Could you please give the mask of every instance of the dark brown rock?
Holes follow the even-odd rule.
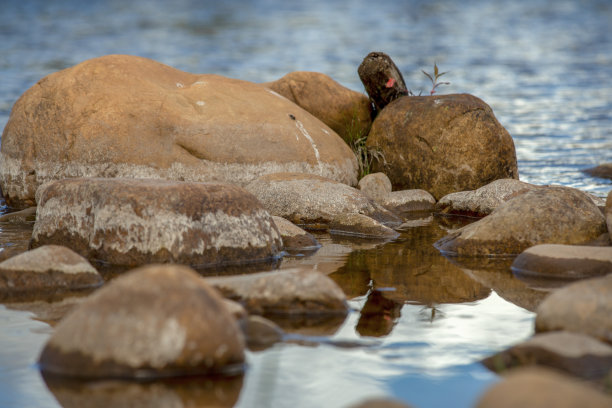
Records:
[[[359,213],[364,214],[388,226],[396,226],[402,222],[399,218],[369,198],[359,190],[338,182],[311,174],[297,173],[279,173],[263,176],[247,185],[246,189],[256,196],[270,214],[285,218],[295,224],[302,225],[308,228],[320,228],[325,229],[336,215],[348,213]]]
[[[283,242],[283,249],[287,251],[311,251],[320,248],[321,246],[311,233],[309,233],[282,217],[272,216],[274,222],[278,229]]]
[[[608,194],[605,205],[604,212],[606,218],[606,222],[609,234],[610,233],[612,232],[612,189]]]
[[[389,56],[382,52],[370,52],[364,59],[358,68],[358,74],[378,114],[381,111],[391,102],[401,97],[409,94],[402,75],[398,68]]]
[[[400,98],[388,105],[374,121],[367,140],[367,146],[379,149],[386,159],[386,164],[375,162],[372,171],[382,171],[391,179],[393,190],[420,189],[428,191],[437,199],[454,192],[476,189],[498,179],[509,178],[519,179],[514,143],[510,135],[496,119],[490,107],[480,99],[466,94],[436,96],[419,96]]]
[[[541,303],[537,310],[535,325],[536,332],[543,332],[561,330],[586,334],[598,339],[612,344],[612,274],[604,277],[589,279],[571,284],[555,291]]]
[[[326,124],[349,144],[360,137],[367,135],[372,122],[371,117],[371,107],[368,98],[361,93],[346,88],[323,73],[298,71],[290,73],[275,81],[261,84],[266,87],[290,100]]]
[[[115,279],[80,304],[59,323],[42,351],[39,363],[43,372],[65,376],[99,378],[117,377],[132,378],[148,378],[241,371],[244,363],[244,340],[235,320],[225,306],[221,297],[202,278],[189,268],[177,265],[156,265],[140,268]]]
[[[566,332],[551,332],[537,335],[519,344],[485,359],[482,363],[493,371],[502,373],[506,370],[522,366],[538,365],[560,370],[568,374],[588,380],[602,380],[607,376],[612,368],[612,346],[582,334]]]
[[[520,195],[500,206],[488,216],[453,232],[435,243],[436,248],[445,254],[464,256],[515,255],[534,245],[549,243],[554,244],[582,244],[597,238],[606,231],[605,220],[600,210],[586,194],[576,189],[565,187],[547,187],[531,190]]]
[[[435,206],[436,210],[445,214],[452,214],[470,216],[483,217],[491,213],[499,206],[509,200],[532,189],[539,188],[537,186],[514,179],[498,179],[484,186],[472,191],[462,191],[449,194],[441,198]]]
[[[379,203],[389,194],[392,192],[392,186],[388,177],[383,173],[373,173],[366,175],[362,178],[360,180],[358,184],[358,189],[362,191],[366,196]]]
[[[350,406],[349,408],[411,408],[411,406],[399,401],[383,398],[370,398],[358,403]]]
[[[292,102],[257,84],[215,75],[198,75],[184,72],[145,58],[123,55],[110,55],[92,59],[45,77],[23,94],[15,104],[1,138],[0,186],[9,205],[22,208],[34,205],[36,189],[44,182],[71,177],[104,177],[155,178],[192,181],[227,182],[242,185],[263,174],[282,171],[297,171],[317,174],[354,186],[357,182],[357,162],[350,148],[331,128]]]
[[[536,368],[526,368],[511,371],[503,380],[486,391],[477,404],[475,408],[548,408],[552,407],[559,408],[606,408],[612,405],[611,397],[569,377],[548,369]]]
[[[592,176],[602,178],[612,179],[612,163],[606,163],[590,168],[583,170],[582,171]]]
[[[521,277],[564,280],[574,280],[605,275],[612,272],[612,247],[567,245],[549,244],[544,244],[528,248],[515,259],[512,265],[513,272]]]
[[[277,343],[283,340],[284,332],[277,324],[261,316],[254,315],[247,317],[240,322],[240,326],[243,332],[248,348],[252,350],[262,350],[268,348]]]
[[[0,297],[22,294],[31,294],[35,292],[42,292],[55,291],[59,289],[74,290],[97,287],[103,283],[103,279],[92,265],[84,258],[66,247],[51,245],[47,245],[15,256],[0,263]]]
[[[282,245],[279,233],[270,216],[253,196],[240,187],[222,184],[181,182],[150,179],[66,179],[46,184],[37,193],[39,204],[38,215],[32,235],[32,247],[48,244],[59,244],[67,246],[89,259],[98,259],[116,265],[137,265],[156,262],[172,262],[204,266],[267,260],[278,255]]]
[[[206,281],[220,291],[226,297],[242,303],[251,314],[263,314],[318,315],[322,314],[343,315],[347,314],[347,307],[346,298],[342,290],[330,279],[318,271],[301,269],[290,269],[278,271],[257,273],[253,274],[216,277],[206,278]]]

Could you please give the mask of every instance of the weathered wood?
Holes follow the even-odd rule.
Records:
[[[409,95],[410,93],[407,88],[401,73],[391,58],[386,54],[382,52],[371,52],[363,60],[358,69],[358,73],[361,80],[370,99],[374,106],[376,113],[380,112],[386,105],[399,97]]]

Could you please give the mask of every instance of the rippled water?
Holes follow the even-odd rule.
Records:
[[[452,85],[440,88],[441,93],[471,93],[486,101],[515,140],[521,179],[532,183],[570,185],[605,197],[611,181],[586,176],[579,170],[612,160],[612,4],[608,0],[503,2],[490,0],[440,1],[263,1],[136,0],[132,1],[23,0],[3,2],[0,19],[0,125],[3,129],[15,99],[43,76],[89,58],[116,52],[145,56],[189,72],[218,74],[259,82],[274,80],[293,70],[322,71],[352,89],[363,91],[355,69],[368,52],[378,49],[392,55],[412,91],[427,93],[427,80],[420,70],[430,70],[436,61]],[[502,268],[492,265],[461,267],[443,258],[430,245],[450,227],[435,220],[424,226],[407,229],[397,241],[383,245],[351,242],[320,236],[325,245],[314,257],[284,260],[284,266],[306,262],[330,275],[347,293],[355,310],[343,323],[301,331],[330,340],[359,341],[361,347],[345,348],[326,343],[308,345],[287,343],[262,352],[249,353],[249,371],[237,382],[219,385],[122,385],[113,391],[85,393],[51,385],[48,389],[33,363],[51,330],[48,324],[32,319],[32,307],[40,312],[50,307],[9,304],[0,307],[0,406],[56,406],[74,397],[107,398],[111,395],[145,401],[155,394],[159,401],[185,401],[185,394],[202,405],[216,394],[225,396],[219,406],[314,406],[341,407],[370,396],[388,395],[419,406],[471,406],[481,391],[497,379],[476,362],[481,358],[529,336],[532,331],[532,309],[542,294],[527,288]],[[0,246],[3,252],[26,247],[28,234],[17,227],[0,226]],[[387,307],[378,318],[363,318],[358,310],[381,294]],[[394,289],[371,293],[372,287]]]

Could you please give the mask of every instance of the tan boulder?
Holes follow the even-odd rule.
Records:
[[[581,244],[594,240],[606,231],[605,219],[600,210],[586,194],[576,189],[565,187],[544,187],[528,191],[503,204],[486,217],[459,229],[436,242],[435,246],[442,252],[450,255],[467,256],[511,255],[519,254],[529,247],[540,244]]]
[[[366,95],[349,89],[341,85],[325,74],[314,72],[297,71],[290,73],[275,81],[261,84],[283,96],[296,104],[326,124],[349,144],[353,141],[367,134],[372,123],[370,102]]]
[[[536,368],[524,368],[511,371],[503,380],[486,391],[477,404],[475,408],[548,408],[552,407],[559,408],[607,408],[612,406],[612,397],[569,377],[548,369]]]
[[[213,289],[194,271],[184,266],[167,264],[146,266],[130,272],[113,280],[81,303],[60,322],[41,353],[39,364],[43,372],[74,377],[102,378],[107,377],[148,378],[242,371],[244,362],[244,340],[236,321],[224,304],[221,296]]]
[[[413,189],[411,190],[406,190],[394,191],[388,194],[382,199],[379,202],[382,206],[390,210],[398,213],[432,211],[437,200],[428,192],[420,189]]]
[[[347,213],[358,213],[366,215],[388,226],[396,226],[402,222],[399,218],[369,198],[359,190],[333,180],[310,174],[300,173],[278,173],[263,176],[255,180],[246,186],[247,190],[256,196],[270,214],[288,219],[295,224],[304,225],[310,228],[321,228],[325,229],[335,216]]]
[[[329,226],[329,230],[330,234],[347,235],[361,238],[382,239],[396,239],[400,234],[392,229],[384,225],[370,217],[363,214],[355,213],[348,213],[346,214],[339,214],[333,218]]]
[[[382,172],[368,174],[359,180],[358,187],[362,192],[375,201],[380,203],[386,196],[392,192],[392,187],[391,182],[387,176]]]
[[[311,251],[320,248],[321,246],[311,233],[309,233],[284,218],[276,216],[272,216],[273,221],[277,227],[283,242],[283,249],[287,251]]]
[[[499,179],[475,190],[457,192],[448,194],[441,198],[435,206],[436,210],[442,213],[481,217],[488,215],[495,210],[498,206],[522,193],[539,187],[537,186],[514,179]]]
[[[352,185],[357,183],[357,163],[352,151],[331,128],[292,102],[257,84],[215,75],[198,75],[184,72],[145,58],[123,55],[110,55],[89,60],[45,77],[23,94],[15,104],[3,133],[0,160],[0,186],[9,205],[22,207],[34,204],[34,193],[38,186],[50,180],[74,177],[106,177],[157,178],[178,180],[228,182],[243,185],[263,174],[284,171],[295,171],[313,173]]]
[[[209,266],[269,260],[278,256],[282,246],[280,235],[270,216],[253,195],[238,186],[225,184],[184,182],[150,179],[82,179],[78,178],[55,181],[42,186],[37,193],[39,203],[37,219],[33,229],[31,246],[36,247],[47,244],[60,244],[70,248],[89,259],[94,259],[117,265],[138,265],[157,262],[171,262],[202,266]]]
[[[571,284],[555,291],[538,306],[535,327],[536,332],[563,330],[579,333],[583,333],[612,344],[612,274],[604,277],[589,279]]]
[[[415,189],[424,189],[438,199],[449,193],[476,189],[497,179],[508,178],[519,179],[515,149],[512,138],[495,117],[490,107],[480,99],[468,94],[403,97],[391,102],[376,118],[368,135],[367,146],[379,149],[388,163],[373,162],[373,171],[383,171],[389,176],[394,190]]]

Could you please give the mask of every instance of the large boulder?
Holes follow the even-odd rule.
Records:
[[[378,150],[384,155],[387,164],[374,161],[372,171],[383,171],[389,176],[394,190],[413,189],[424,189],[438,199],[447,194],[458,191],[473,190],[501,178],[518,178],[517,160],[513,141],[510,135],[496,119],[490,107],[480,99],[466,94],[453,95],[403,97],[391,102],[376,118],[368,135],[367,146]]]
[[[263,176],[247,185],[246,189],[256,196],[272,215],[283,217],[298,225],[305,225],[311,228],[327,228],[328,224],[338,215],[348,213],[358,213],[366,215],[382,223],[392,227],[401,224],[401,219],[369,198],[359,190],[333,180],[310,174],[300,173],[277,173]]]
[[[446,254],[464,256],[517,255],[529,247],[539,244],[582,244],[596,239],[607,230],[604,217],[600,210],[586,194],[576,189],[565,187],[543,187],[528,191],[503,204],[485,218],[461,228],[436,242],[434,246]]]
[[[561,330],[586,334],[612,344],[612,274],[601,278],[594,278],[574,283],[555,291],[540,304],[537,310],[535,325],[536,332],[543,332]]]
[[[285,97],[313,115],[329,126],[348,143],[352,142],[366,135],[372,123],[371,118],[371,105],[368,97],[361,93],[346,88],[325,74],[313,72],[298,71],[290,73],[275,81],[262,84],[264,86]]]
[[[184,182],[150,179],[122,179],[86,178],[54,181],[42,186],[37,193],[39,203],[37,217],[32,234],[31,246],[36,247],[47,244],[57,244],[69,247],[87,258],[118,265],[137,265],[156,262],[172,262],[202,266],[270,260],[278,255],[282,247],[280,235],[270,216],[253,195],[235,185]]]
[[[215,75],[198,75],[184,72],[145,58],[122,55],[111,55],[89,60],[45,77],[22,95],[14,106],[2,136],[0,163],[0,185],[9,206],[33,206],[36,187],[50,180],[74,177],[140,177],[195,181],[229,182],[243,185],[260,175],[282,171],[295,171],[313,173],[352,185],[357,184],[357,163],[352,151],[331,128],[292,102],[257,84]]]
[[[195,271],[181,265],[153,265],[138,269],[115,279],[81,303],[60,322],[45,346],[39,359],[41,369],[47,373],[76,377],[102,378],[106,377],[147,378],[242,371],[244,362],[244,339],[235,319],[227,309],[220,295],[205,282]]]

